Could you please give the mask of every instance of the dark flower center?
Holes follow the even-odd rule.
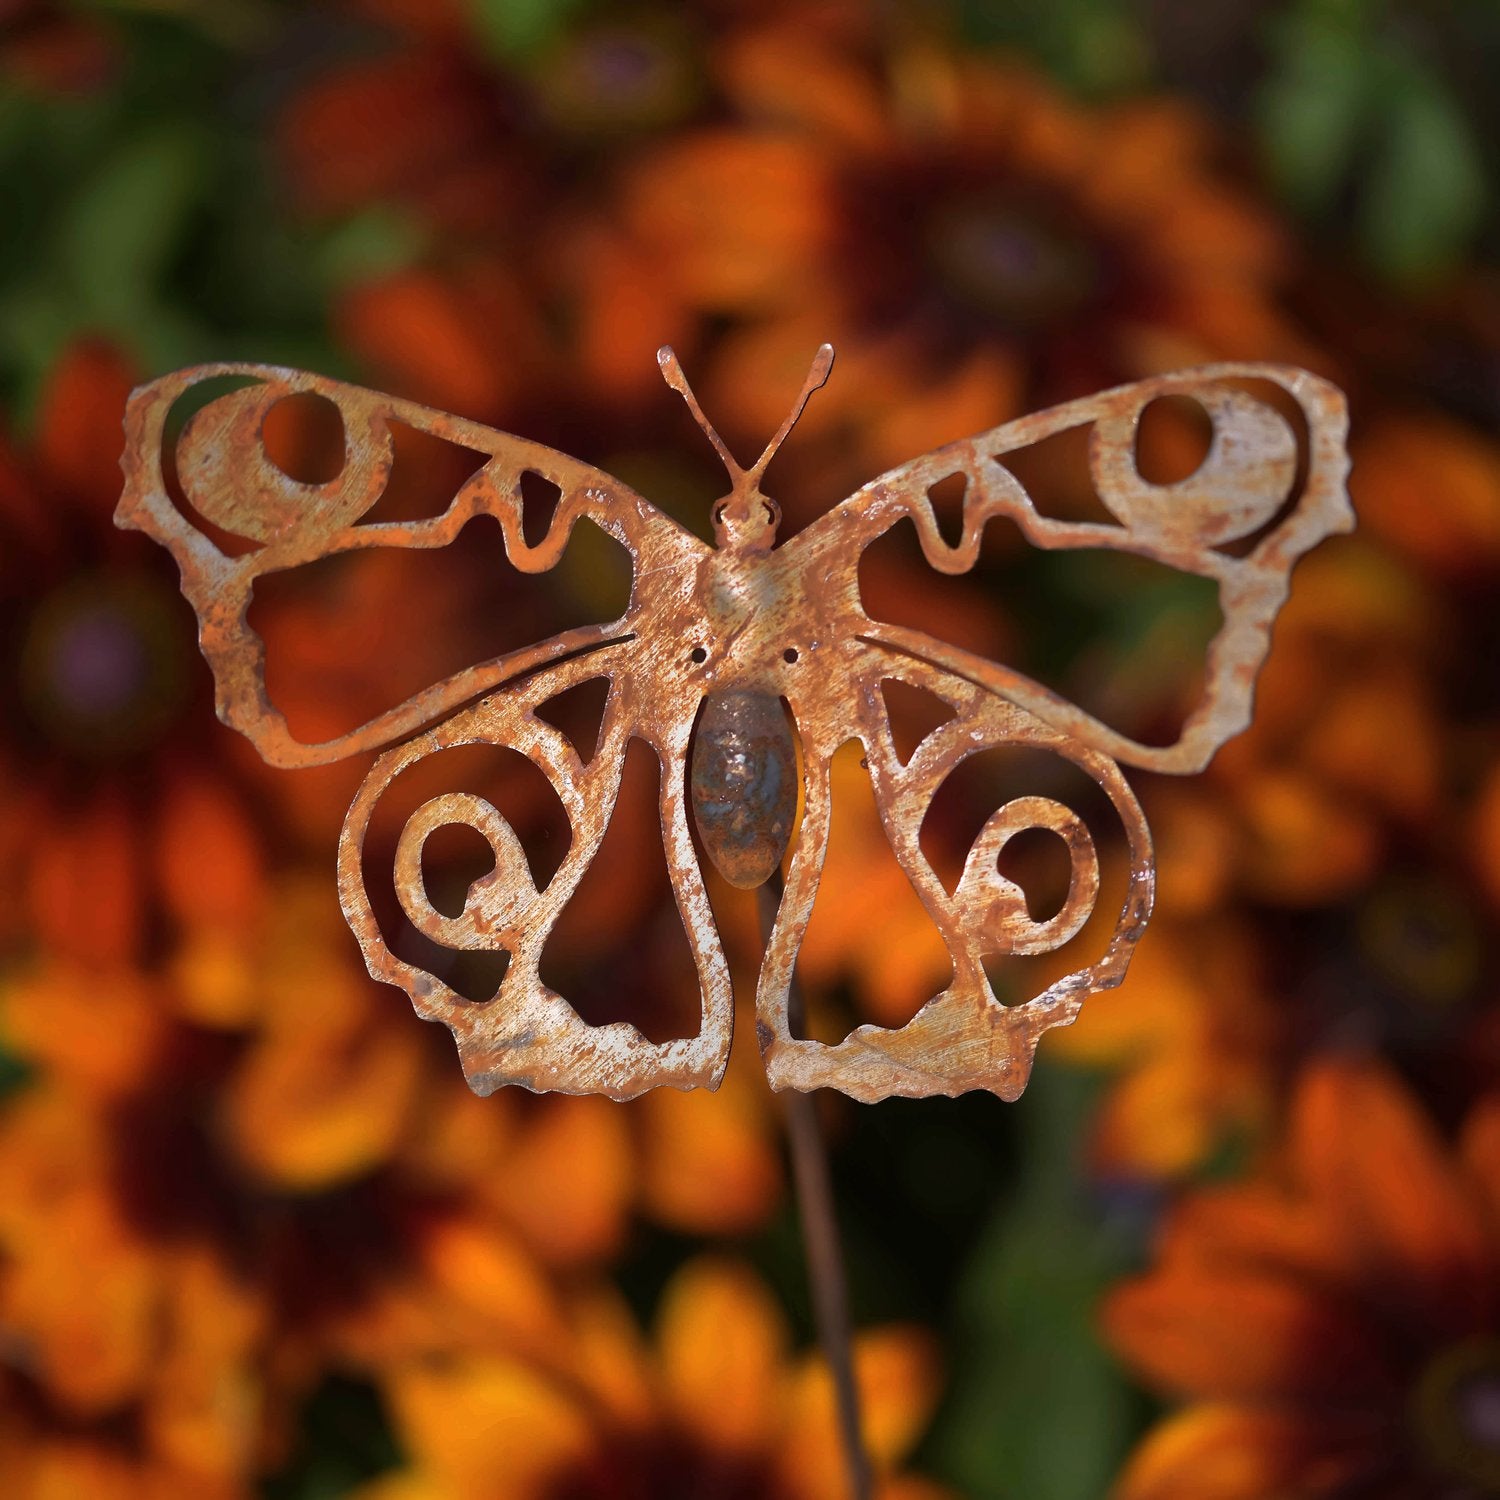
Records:
[[[1444,1351],[1427,1368],[1419,1383],[1415,1400],[1415,1424],[1420,1443],[1429,1461],[1443,1474],[1478,1486],[1482,1494],[1500,1495],[1500,1342],[1482,1338]]]
[[[934,213],[929,224],[929,255],[951,292],[974,309],[1017,327],[1028,327],[1066,317],[1082,308],[1095,295],[1100,269],[1089,245],[1036,207],[979,196],[947,202]]]
[[[665,30],[603,23],[571,39],[543,68],[538,83],[543,103],[556,125],[585,134],[660,128],[683,116],[692,101],[694,90],[676,39]]]
[[[666,1430],[631,1437],[619,1436],[603,1445],[589,1460],[559,1476],[546,1491],[547,1500],[697,1500],[711,1495],[716,1500],[775,1500],[781,1491],[757,1455],[732,1456],[709,1451],[687,1434]]]
[[[1360,914],[1360,931],[1363,947],[1383,978],[1390,982],[1400,999],[1430,1013],[1441,1013],[1463,1002],[1471,993],[1480,974],[1480,942],[1476,921],[1460,894],[1435,880],[1407,880],[1388,883],[1374,892]]]
[[[28,622],[21,646],[20,685],[27,714],[48,739],[72,752],[95,760],[137,750],[160,731],[180,698],[185,676],[177,621],[169,600],[145,580],[77,579],[45,597]]]

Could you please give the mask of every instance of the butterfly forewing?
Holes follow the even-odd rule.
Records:
[[[214,671],[220,717],[252,739],[268,761],[285,766],[320,764],[387,746],[528,670],[631,634],[637,607],[635,579],[654,571],[664,578],[707,548],[625,485],[589,465],[529,441],[413,403],[306,373],[256,365],[220,364],[178,372],[136,390],[126,413],[125,487],[116,522],[142,530],[169,549],[180,564],[183,592],[198,614],[203,651]],[[433,681],[354,728],[313,743],[298,737],[268,690],[266,644],[248,617],[260,579],[269,587],[337,558],[350,565],[379,552],[428,552],[451,547],[472,522],[499,524],[483,607],[494,613],[507,579],[545,573],[557,567],[581,523],[591,524],[623,549],[631,579],[628,602],[619,617],[547,633],[545,628],[510,649]],[[402,432],[422,433],[475,456],[467,477],[426,518],[380,520]],[[294,477],[272,460],[265,432],[279,406],[310,397],[332,404],[342,428],[342,460],[321,483]],[[450,601],[434,586],[426,598],[387,598],[386,609],[412,608],[409,637],[428,640]],[[528,535],[527,495],[535,484],[549,489],[555,503],[541,535]],[[371,642],[354,640],[340,672],[368,668]],[[180,409],[202,391],[214,394],[176,431]]]
[[[1287,593],[1292,565],[1323,538],[1354,524],[1345,489],[1347,416],[1343,397],[1333,386],[1303,371],[1281,366],[1227,363],[1144,381],[1044,411],[939,449],[878,477],[787,544],[828,560],[856,554],[909,522],[926,564],[944,574],[967,574],[980,562],[987,529],[1008,523],[1033,547],[1063,554],[1097,553],[1102,578],[1109,558],[1202,583],[1217,603],[1218,629],[1202,642],[1200,693],[1167,744],[1145,744],[1020,670],[941,638],[944,632],[868,618],[862,628],[867,637],[957,673],[1024,707],[1071,737],[1128,764],[1179,774],[1200,770],[1218,747],[1248,724],[1255,677],[1268,649],[1271,624]],[[1083,438],[1095,515],[1087,520],[1047,513],[1018,477],[1017,456],[1075,431]],[[1209,438],[1192,472],[1163,482],[1142,473],[1139,446],[1143,417],[1166,400],[1197,405],[1206,419]],[[934,502],[947,488],[960,497],[946,518]],[[1036,621],[1040,631],[1066,631],[1073,621]]]

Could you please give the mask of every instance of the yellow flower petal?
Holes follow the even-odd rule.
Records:
[[[761,1225],[777,1199],[781,1178],[779,1160],[773,1145],[776,1126],[761,1064],[753,1046],[734,1048],[722,1087],[716,1092],[657,1089],[636,1103],[642,1197],[649,1212],[664,1223],[694,1233],[734,1234]]]
[[[389,1388],[403,1443],[424,1471],[456,1500],[541,1500],[555,1476],[586,1455],[594,1442],[588,1415],[547,1378],[518,1362],[492,1358],[404,1369],[391,1378]]]
[[[886,1328],[862,1334],[855,1340],[855,1377],[859,1388],[863,1440],[875,1470],[889,1470],[910,1450],[928,1424],[939,1393],[940,1381],[936,1346],[931,1336],[916,1328]],[[789,1429],[778,1451],[778,1464],[788,1491],[811,1500],[843,1493],[847,1483],[832,1378],[822,1357],[810,1356],[792,1376],[787,1402]]]
[[[748,1269],[734,1264],[704,1259],[689,1264],[673,1278],[664,1295],[657,1327],[666,1396],[682,1425],[710,1445],[741,1451],[760,1446],[777,1421],[777,1376],[789,1339],[782,1315],[764,1286]]]

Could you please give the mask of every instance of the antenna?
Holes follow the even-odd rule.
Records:
[[[665,345],[658,350],[657,357],[665,381],[682,396],[697,423],[713,445],[725,465],[736,488],[745,476],[745,471],[733,457],[715,429],[705,416],[681,368],[679,360],[671,346]]]
[[[812,393],[821,388],[828,379],[834,358],[834,346],[825,342],[819,347],[803,385],[791,411],[776,434],[748,473],[752,483],[757,481],[801,415]]]

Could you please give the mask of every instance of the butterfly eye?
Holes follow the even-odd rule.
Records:
[[[690,654],[690,660],[696,664],[702,664],[708,659],[708,653],[705,647],[699,646],[693,648]]]
[[[799,651],[795,648],[789,647],[783,653],[783,660],[789,664],[796,663],[799,659]]]

